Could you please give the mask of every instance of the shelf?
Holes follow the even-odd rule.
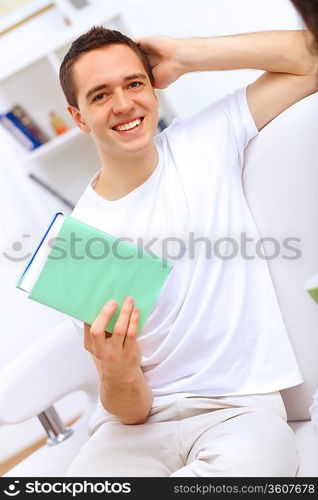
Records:
[[[35,160],[43,156],[56,150],[62,146],[67,143],[75,137],[76,137],[83,133],[76,127],[75,127],[66,132],[63,134],[52,139],[48,142],[31,151],[28,152],[23,156],[22,161],[24,163]]]
[[[4,48],[0,58],[0,82],[15,75],[18,72],[30,66],[35,63],[40,59],[45,58],[51,53],[56,52],[60,52],[61,47],[68,46],[79,36],[85,32],[92,26],[97,24],[100,17],[100,13],[96,6],[91,6],[83,9],[77,14],[76,19],[70,26],[64,26],[60,30],[48,33],[46,40],[40,39],[32,46],[28,45],[23,38],[19,39],[19,32],[17,32],[15,40],[15,45],[19,47],[19,51],[12,56],[9,44],[7,48],[3,41],[2,43]],[[121,12],[115,0],[109,0],[105,9],[105,16],[103,16],[103,24],[110,24],[121,17]]]

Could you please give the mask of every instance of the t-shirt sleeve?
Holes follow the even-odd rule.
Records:
[[[221,159],[225,162],[232,165],[238,165],[242,170],[244,162],[244,152],[250,140],[258,134],[258,131],[248,106],[246,94],[246,87],[243,87],[217,101],[212,103],[208,106],[194,115],[183,119],[175,119],[172,123],[169,131],[172,141],[181,142],[183,146],[187,143],[192,147]]]
[[[231,96],[227,96],[223,101],[223,108],[228,117],[228,121],[232,129],[233,135],[235,139],[240,167],[243,168],[244,156],[244,152],[251,139],[255,137],[258,133],[256,125],[252,116],[248,105],[246,92],[247,88],[245,87],[236,90]]]

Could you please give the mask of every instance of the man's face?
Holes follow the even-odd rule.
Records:
[[[124,154],[129,154],[145,150],[151,143],[158,123],[158,100],[142,62],[134,51],[124,44],[114,44],[84,53],[74,65],[74,82],[76,87],[79,111],[69,105],[69,110],[78,126],[86,133],[91,133],[100,153],[110,155],[115,158]]]

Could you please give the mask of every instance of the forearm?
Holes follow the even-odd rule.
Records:
[[[196,71],[228,70],[249,68],[273,72],[289,73],[299,75],[311,74],[315,71],[317,63],[316,58],[310,51],[311,34],[306,30],[285,30],[283,31],[265,31],[253,33],[205,38],[195,38],[181,39],[176,50],[175,57],[180,69],[180,74]]]
[[[117,416],[122,423],[127,424],[139,424],[145,422],[149,414],[152,405],[153,397],[152,392],[147,382],[141,369],[133,375],[120,381],[117,377],[100,376],[100,395],[101,401],[105,409]]]

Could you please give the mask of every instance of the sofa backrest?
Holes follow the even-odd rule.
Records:
[[[243,181],[246,198],[253,215],[261,237],[275,238],[280,246],[280,256],[267,261],[269,266],[281,311],[304,379],[302,384],[282,391],[289,421],[296,420],[306,420],[310,418],[309,411],[313,394],[318,389],[318,305],[305,290],[306,281],[314,274],[318,272],[318,92],[298,102],[269,123],[249,145],[246,152]],[[269,241],[264,241],[264,248],[269,257],[274,256],[274,243]],[[296,257],[296,251],[288,250],[287,245],[298,248],[302,254],[296,259],[290,260],[285,256]],[[298,238],[287,243],[286,238]]]

